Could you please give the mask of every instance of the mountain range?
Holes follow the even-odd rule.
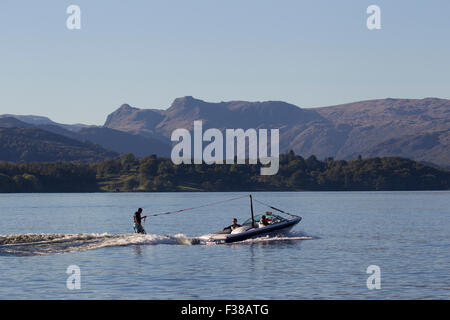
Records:
[[[51,122],[43,122],[35,117],[17,117],[13,115],[0,116],[0,160],[16,162],[31,161],[99,161],[109,158],[117,158],[121,154],[132,153],[140,158],[152,154],[156,154],[167,157],[170,153],[169,145],[159,140],[99,126],[75,125],[77,127]],[[21,152],[33,145],[43,144],[45,142],[45,148],[50,155],[45,156],[29,150],[24,157]],[[45,137],[53,139],[42,141],[37,140],[33,137],[47,133]],[[17,152],[12,153],[11,144],[14,139]],[[7,128],[12,129],[25,128],[28,130],[5,130]]]
[[[0,127],[18,128],[18,127],[45,131],[101,148],[100,157],[103,152],[124,153],[130,152],[140,157],[152,154],[160,156],[169,156],[171,147],[170,136],[173,130],[180,128],[192,129],[194,120],[203,120],[203,128],[216,128],[223,130],[230,128],[251,128],[280,129],[280,152],[292,150],[297,154],[307,157],[313,154],[320,159],[331,157],[338,159],[353,159],[359,156],[368,157],[399,156],[450,169],[450,100],[434,98],[416,99],[383,99],[363,101],[327,107],[313,108],[301,108],[295,105],[279,101],[252,102],[235,101],[212,103],[188,96],[175,99],[168,109],[141,109],[124,104],[108,116],[103,126],[70,125],[58,124],[45,117],[9,115],[0,116]],[[3,149],[3,137],[1,132],[0,141]]]

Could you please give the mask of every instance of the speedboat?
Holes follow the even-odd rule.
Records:
[[[285,235],[297,224],[303,219],[301,217],[290,214],[278,209],[270,207],[288,216],[286,218],[268,211],[264,214],[269,222],[267,225],[262,224],[262,215],[253,216],[253,210],[252,199],[250,195],[252,217],[246,221],[241,226],[234,229],[227,229],[213,233],[204,235],[198,238],[200,241],[213,242],[231,243],[235,242],[263,236],[270,236]]]
[[[251,219],[247,220],[242,226],[232,230],[230,229],[209,234],[204,235],[198,238],[202,241],[221,242],[229,243],[246,240],[252,238],[263,236],[270,236],[285,235],[297,224],[301,221],[302,217],[293,217],[289,220],[278,215],[269,215],[266,213],[267,216],[272,222],[266,226],[259,223],[261,219],[262,215],[255,216],[253,227]]]

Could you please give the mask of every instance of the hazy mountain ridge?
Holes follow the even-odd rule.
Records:
[[[0,116],[0,127],[5,128],[23,127],[24,128],[35,127],[32,125],[21,121],[16,118],[7,116]]]
[[[76,140],[80,142],[87,143],[88,148],[93,143],[107,150],[101,150],[99,158],[93,157],[100,161],[104,159],[101,155],[107,155],[117,157],[119,153],[132,153],[137,156],[141,157],[153,154],[157,154],[161,156],[170,156],[170,145],[159,140],[149,137],[145,137],[104,127],[81,125],[79,129],[75,130],[68,130],[53,121],[34,121],[37,117],[30,118],[28,115],[25,120],[32,119],[34,124],[27,123],[19,120],[13,116],[0,116],[0,127],[7,128],[31,128],[43,130],[65,137]],[[23,134],[23,131],[15,131],[19,134]],[[83,160],[84,156],[80,154],[80,159]],[[34,142],[39,144],[39,141]],[[16,161],[21,161],[21,158]]]
[[[7,117],[14,118],[28,124],[39,126],[40,125],[52,125],[61,127],[67,130],[74,131],[76,131],[82,128],[87,127],[88,127],[88,125],[82,124],[63,124],[52,121],[50,118],[42,116],[30,115],[19,115],[9,114],[5,114],[0,116],[1,117]]]
[[[104,127],[108,128],[140,135],[153,138],[155,133],[153,128],[165,118],[161,114],[161,110],[140,109],[131,107],[127,104],[123,104],[123,105],[107,117]]]
[[[146,137],[104,127],[90,127],[81,129],[77,132],[78,138],[93,142],[111,150],[121,153],[133,153],[135,156],[142,157],[154,154],[167,157],[170,156],[170,145],[152,137]]]
[[[118,153],[106,150],[95,144],[84,142],[37,128],[11,127],[0,127],[0,160],[14,162],[42,162],[65,161],[81,161],[88,162],[104,160],[106,158],[118,158]]]
[[[386,155],[407,157],[436,164],[445,167],[450,167],[450,142],[445,137],[450,128],[450,100],[433,98],[419,99],[383,99],[363,101],[327,107],[303,109],[291,104],[277,101],[257,102],[234,101],[228,102],[210,103],[191,97],[176,98],[171,106],[165,110],[135,108],[125,105],[109,115],[104,126],[115,129],[145,135],[162,136],[169,141],[171,132],[179,127],[191,130],[194,120],[202,120],[205,128],[213,127],[218,129],[235,128],[280,128],[280,151],[284,152],[291,149],[303,156],[315,155],[319,158],[332,157],[339,159],[351,159],[361,155],[379,156]],[[424,135],[437,134],[441,137],[437,145],[424,143],[421,148],[400,148],[399,140],[417,139]]]
[[[371,157],[375,156],[380,157],[388,157],[400,153],[405,157],[409,158],[413,158],[417,161],[425,163],[429,163],[429,159],[439,159],[442,167],[449,168],[450,158],[449,148],[450,144],[450,130],[445,130],[413,135],[408,135],[397,138],[393,138],[383,142],[367,150],[365,150],[360,154],[364,157]]]
[[[422,100],[400,99],[393,99],[373,100],[316,109],[319,113],[331,121],[335,127],[342,125],[349,126],[348,136],[342,143],[340,148],[334,157],[350,159],[356,152],[376,155],[375,150],[370,150],[382,144],[386,147],[389,142],[398,141],[398,139],[427,134],[434,132],[444,132],[450,130],[450,100],[427,98]],[[417,160],[427,160],[442,165],[450,165],[450,163],[436,158],[423,159],[426,155],[411,153],[404,153],[400,150],[396,151],[393,145],[390,150],[399,156],[412,156]],[[425,144],[421,150],[426,150],[435,146]]]
[[[23,120],[38,122],[39,128],[84,141],[90,141],[121,153],[131,152],[138,156],[153,154],[164,156],[170,155],[170,136],[173,130],[183,128],[192,130],[194,120],[203,120],[204,129],[213,127],[223,130],[227,128],[280,128],[280,152],[292,150],[305,157],[316,155],[320,160],[330,156],[339,159],[353,159],[361,155],[365,157],[399,156],[450,168],[450,100],[433,98],[417,99],[382,99],[363,101],[327,107],[303,109],[295,105],[280,101],[251,102],[243,101],[235,101],[211,103],[188,96],[175,99],[168,109],[141,109],[124,104],[108,116],[103,127],[79,125],[78,130],[64,130],[64,125],[60,125],[48,119],[44,121],[38,117],[26,116]],[[10,127],[14,121],[8,119]]]

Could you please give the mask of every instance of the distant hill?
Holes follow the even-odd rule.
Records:
[[[450,130],[450,100],[428,98],[419,100],[407,99],[388,99],[365,101],[316,109],[319,114],[331,121],[333,128],[341,133],[340,138],[336,143],[337,148],[335,158],[351,159],[358,153],[364,156],[398,156],[407,157],[415,160],[431,162],[444,167],[450,167],[450,141],[448,137]]]
[[[450,159],[450,153],[448,149],[450,145],[450,131],[438,131],[420,134],[405,135],[398,138],[393,138],[386,140],[379,144],[364,150],[361,154],[364,157],[386,157],[395,155],[401,153],[405,157],[417,160],[425,164],[429,163],[429,159],[438,159],[442,167],[449,169]],[[357,156],[355,153],[355,159]]]
[[[141,109],[124,104],[108,116],[104,126],[70,125],[59,124],[45,117],[11,115],[0,120],[0,126],[9,127],[35,127],[81,141],[88,141],[120,153],[132,153],[138,156],[157,155],[167,157],[170,153],[170,136],[173,130],[180,128],[192,130],[193,120],[203,120],[204,129],[213,127],[223,130],[230,128],[280,128],[280,153],[292,150],[297,154],[307,157],[314,155],[321,159],[330,157],[347,160],[354,159],[359,156],[368,157],[399,156],[450,169],[450,100],[433,98],[419,99],[383,99],[363,101],[327,107],[303,109],[295,105],[279,101],[252,102],[242,101],[235,101],[212,103],[188,96],[175,99],[168,109]],[[22,125],[14,123],[14,119],[21,121]]]
[[[47,117],[32,115],[20,115],[7,114],[0,116],[1,117],[10,117],[15,118],[25,123],[26,123],[37,126],[42,125],[52,125],[61,127],[67,130],[76,131],[89,125],[79,124],[61,124],[53,121]]]
[[[106,148],[121,153],[131,153],[138,157],[142,157],[154,154],[161,156],[169,156],[171,151],[169,144],[154,138],[135,135],[125,132],[104,127],[86,127],[76,132],[78,139],[93,142]]]
[[[153,137],[158,136],[162,139],[165,139],[164,136],[158,135],[155,130],[157,125],[164,119],[163,110],[150,110],[134,108],[127,104],[123,104],[123,105],[107,117],[104,127],[110,128],[134,134],[137,134],[148,137]]]
[[[38,128],[58,134],[81,141],[94,143],[99,145],[106,149],[114,151],[122,154],[131,153],[139,157],[143,157],[155,154],[159,156],[169,156],[171,151],[169,144],[157,139],[147,136],[146,137],[126,132],[103,127],[92,126],[86,127],[76,131],[70,131],[58,126],[52,125],[37,125]]]
[[[34,126],[24,122],[23,122],[13,117],[4,116],[0,116],[0,127],[7,128],[20,127],[25,128],[29,128]]]
[[[282,128],[288,126],[297,126],[310,122],[323,120],[321,116],[313,111],[302,109],[294,105],[279,101],[259,102],[250,102],[238,101],[215,103],[210,103],[190,97],[177,98],[167,110],[145,109],[137,109],[125,104],[108,116],[104,126],[110,128],[144,135],[149,134],[162,136],[169,139],[172,131],[178,128],[192,129],[194,120],[203,120],[204,128],[216,128],[220,129],[233,128]]]
[[[101,161],[107,158],[115,158],[119,156],[117,152],[108,151],[95,144],[83,142],[37,128],[21,128],[17,127],[7,128],[4,127],[0,129],[0,160],[14,162],[35,162],[58,161]]]
[[[105,123],[105,127],[145,136],[162,137],[169,141],[171,132],[177,128],[185,128],[191,130],[194,120],[202,120],[205,128],[213,127],[218,129],[235,128],[280,128],[280,152],[291,150],[305,157],[315,155],[321,159],[328,157],[339,159],[353,159],[359,155],[368,156],[400,156],[435,164],[446,168],[450,168],[450,141],[449,137],[450,123],[450,100],[432,98],[420,99],[383,99],[358,102],[328,107],[302,109],[294,105],[279,101],[253,102],[238,101],[210,103],[191,97],[177,98],[167,110],[151,109],[139,109],[125,104],[108,116]],[[408,140],[415,139],[415,143]]]
[[[39,121],[32,124],[21,121],[16,118],[8,116],[0,116],[0,127],[5,127],[36,128],[50,132],[83,142],[88,142],[99,145],[104,148],[119,153],[132,153],[138,157],[142,157],[154,154],[161,156],[170,156],[170,145],[159,140],[148,136],[146,137],[108,128],[104,127],[90,126],[84,126],[77,130],[68,130],[63,126],[56,124],[50,120],[50,122],[44,121]]]

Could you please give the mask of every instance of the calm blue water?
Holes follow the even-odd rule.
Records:
[[[143,207],[145,213],[173,210],[231,198],[239,193],[27,194],[0,194],[0,299],[329,299],[411,299],[450,299],[450,192],[302,192],[298,193],[253,193],[254,197],[302,216],[304,220],[293,229],[289,239],[261,239],[230,245],[189,245],[189,238],[215,231],[231,223],[233,216],[242,221],[249,217],[249,201],[244,199],[172,215],[154,217],[146,222],[147,236],[132,235],[132,215],[137,207]],[[369,265],[378,265],[381,269],[381,290],[369,290],[366,285],[367,276],[366,270]],[[66,286],[68,265],[78,265],[81,271],[81,289],[71,291]],[[255,203],[255,212],[262,213],[267,208]]]

